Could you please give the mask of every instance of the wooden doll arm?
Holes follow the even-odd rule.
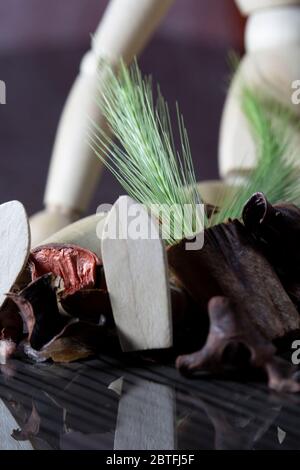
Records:
[[[34,245],[69,223],[79,218],[80,214],[86,210],[98,181],[101,170],[101,164],[87,144],[87,134],[88,116],[93,118],[101,126],[106,126],[102,114],[95,102],[96,91],[101,84],[97,72],[99,62],[102,58],[114,62],[121,57],[128,63],[141,51],[174,0],[111,0],[96,32],[92,40],[91,49],[83,58],[78,76],[69,95],[59,123],[53,151],[44,199],[46,210],[31,219],[32,236]]]

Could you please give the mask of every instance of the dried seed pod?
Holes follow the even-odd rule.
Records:
[[[300,226],[300,209],[294,205],[290,204],[279,204],[272,206],[267,200],[263,193],[255,193],[248,201],[245,206],[242,215],[244,224],[247,229],[253,236],[275,269],[278,275],[290,297],[299,309],[300,307],[300,253],[299,248]]]
[[[70,315],[78,318],[83,321],[92,323],[98,325],[105,323],[105,326],[114,327],[114,323],[110,300],[108,292],[101,289],[85,289],[79,291],[72,295],[70,295],[66,298],[61,300],[61,304],[65,311]]]
[[[41,246],[32,250],[29,259],[29,263],[33,280],[37,279],[38,277],[50,272],[62,278],[64,283],[64,290],[61,297],[66,297],[76,292],[81,289],[90,288],[94,287],[96,282],[97,269],[102,263],[100,259],[92,252],[76,245],[52,244]]]
[[[243,221],[247,229],[264,248],[271,257],[275,265],[281,265],[282,270],[285,266],[288,270],[296,268],[300,274],[299,261],[300,263],[300,256],[298,248],[299,244],[300,228],[300,209],[292,204],[277,204],[273,206],[270,204],[263,193],[255,193],[247,202],[244,207],[242,215]]]
[[[225,297],[215,297],[210,300],[208,307],[210,320],[210,328],[207,340],[205,346],[199,351],[192,354],[177,357],[176,367],[182,372],[188,374],[201,370],[208,371],[215,373],[222,373],[227,372],[228,368],[243,371],[247,368],[251,367],[263,370],[267,374],[268,378],[269,387],[277,391],[300,392],[300,384],[293,376],[294,371],[290,364],[280,359],[275,357],[275,348],[256,328],[251,319],[246,315],[237,310],[235,306]]]
[[[269,202],[264,194],[260,192],[257,192],[252,195],[245,205],[242,214],[242,216],[245,226],[258,236],[270,241],[272,240],[272,236],[274,237],[273,241],[280,241],[284,239],[295,239],[295,232],[300,232],[300,210],[296,205],[288,203],[280,203],[273,205]]]
[[[208,331],[208,316],[199,312],[199,307],[184,289],[171,282],[170,287],[173,330],[173,350],[181,354],[193,351],[203,345],[206,339]]]
[[[283,336],[299,329],[300,323],[299,314],[284,289],[274,269],[257,246],[245,227],[239,221],[233,221],[226,224],[221,224],[205,230],[205,239],[203,249],[195,251],[185,250],[185,239],[168,249],[168,258],[170,266],[178,279],[198,304],[206,311],[208,302],[214,296],[227,296],[235,306],[240,315],[245,315],[249,317],[253,325],[266,337],[272,340]]]

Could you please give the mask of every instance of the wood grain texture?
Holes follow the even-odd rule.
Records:
[[[10,291],[19,276],[23,270],[28,258],[30,247],[30,230],[27,215],[23,205],[17,201],[10,201],[0,206],[0,222],[1,226],[0,233],[1,238],[0,249],[0,262],[1,266],[0,277],[0,308],[6,298],[6,294]]]
[[[175,408],[175,391],[169,386],[140,379],[135,379],[127,388],[125,383],[125,392],[121,397],[118,410],[117,423],[115,433],[114,446],[114,450],[174,450],[176,446]]]

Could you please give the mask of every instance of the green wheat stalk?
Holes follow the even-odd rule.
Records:
[[[116,177],[126,191],[132,198],[153,210],[153,205],[160,205],[160,211],[154,214],[159,221],[168,217],[170,207],[176,207],[173,216],[173,228],[182,227],[185,236],[191,236],[202,226],[197,207],[201,202],[197,189],[195,176],[187,133],[177,106],[177,115],[180,140],[180,151],[175,148],[170,116],[167,104],[158,89],[158,96],[155,103],[151,78],[143,78],[136,62],[129,69],[122,62],[117,75],[108,65],[105,71],[107,78],[98,98],[98,103],[110,129],[116,138],[116,142],[111,139],[107,133],[91,120],[89,142],[95,153]],[[220,210],[216,212],[210,220],[205,218],[204,223],[205,227],[225,222],[230,219],[240,218],[244,205],[252,194],[258,191],[263,192],[272,204],[282,201],[300,204],[300,194],[299,175],[292,163],[297,150],[291,138],[291,129],[299,131],[299,119],[287,108],[273,98],[248,87],[242,87],[241,104],[256,143],[257,165],[244,182],[231,196],[220,202]],[[182,209],[188,203],[193,209],[193,219],[183,219]],[[162,234],[164,238],[168,235],[167,244],[174,244],[179,240],[170,233],[165,235],[162,223]]]
[[[173,209],[171,233],[164,233],[164,224],[161,224],[162,234],[165,239],[168,235],[167,243],[172,244],[179,241],[175,236],[177,230],[187,236],[192,236],[202,227],[200,214],[197,209],[197,204],[201,203],[200,197],[196,187],[196,181],[187,133],[177,105],[177,115],[180,140],[180,151],[175,148],[170,116],[167,104],[158,89],[158,96],[155,102],[150,78],[143,78],[136,62],[129,68],[122,63],[117,74],[107,66],[105,84],[98,98],[98,103],[117,142],[114,141],[93,121],[89,141],[96,154],[115,176],[129,195],[135,200],[151,208],[152,212],[156,205],[159,210],[155,215],[159,221],[168,219],[170,207]],[[190,205],[193,218],[183,217],[182,209],[186,204]]]
[[[213,218],[213,224],[221,223],[229,219],[240,218],[243,207],[252,194],[258,191],[263,192],[272,204],[282,201],[300,205],[300,194],[299,171],[295,169],[294,163],[297,152],[292,139],[292,131],[300,131],[300,121],[291,110],[273,98],[248,87],[243,87],[241,95],[241,105],[250,127],[256,145],[257,159],[257,165],[248,177],[246,182],[232,195],[224,201],[219,212]]]

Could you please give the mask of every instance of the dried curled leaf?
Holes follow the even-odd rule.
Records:
[[[120,351],[120,349],[117,337],[110,332],[105,326],[97,326],[84,322],[74,319],[69,323],[38,352],[24,344],[24,351],[30,358],[36,361],[41,362],[51,359],[55,362],[60,362],[64,363],[71,362],[88,357],[99,351],[112,352]]]
[[[277,391],[300,392],[300,384],[293,376],[293,370],[288,363],[275,357],[275,348],[254,326],[249,317],[240,314],[232,303],[226,297],[215,297],[210,300],[208,307],[210,322],[210,328],[207,340],[205,346],[199,351],[192,354],[177,357],[176,366],[182,373],[189,374],[201,370],[216,373],[223,373],[227,371],[228,367],[238,370],[244,370],[249,367],[257,368],[265,371],[268,377],[269,387]]]
[[[114,326],[112,318],[107,321],[100,322],[101,313],[111,315],[110,305],[107,292],[99,290],[94,300],[94,310],[90,312],[94,320],[98,317],[98,324],[89,323],[78,318],[71,318],[59,312],[55,288],[55,280],[52,274],[46,274],[31,283],[19,293],[9,293],[9,298],[15,302],[27,327],[28,333],[28,339],[23,344],[24,352],[31,358],[37,361],[44,361],[50,359],[56,362],[69,362],[81,359],[89,356],[100,350],[110,351],[119,349],[117,337],[114,333]],[[76,308],[81,308],[80,317],[90,320],[88,309],[89,305],[83,302]],[[69,296],[69,304],[65,298],[65,302],[70,306],[78,298],[84,299],[86,291]]]
[[[69,320],[65,317],[61,315],[58,309],[56,295],[53,285],[54,280],[52,274],[46,274],[31,283],[19,293],[11,293],[7,296],[18,306],[21,315],[26,325],[28,332],[28,340],[32,348],[39,350],[55,336],[59,333]]]
[[[64,290],[61,297],[66,297],[76,292],[81,289],[91,288],[95,286],[97,274],[97,267],[102,264],[99,258],[92,252],[79,246],[73,245],[50,244],[38,247],[31,252],[29,259],[29,264],[31,271],[33,281],[41,276],[50,272],[56,276],[62,278],[64,283]]]

